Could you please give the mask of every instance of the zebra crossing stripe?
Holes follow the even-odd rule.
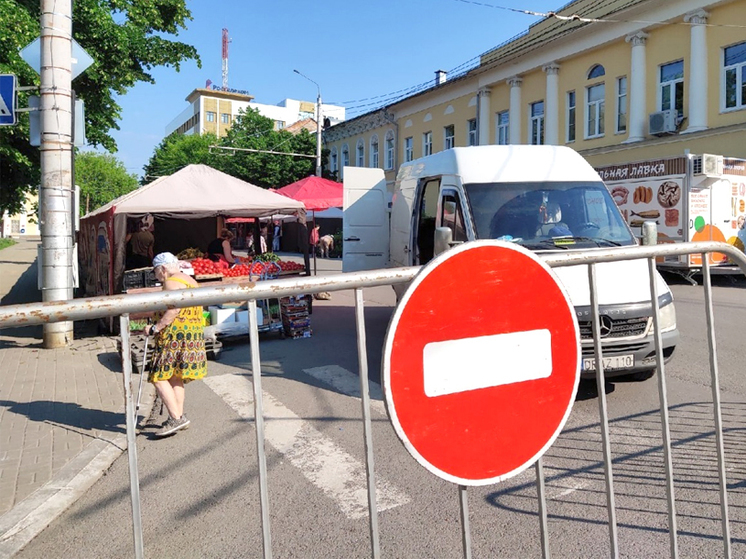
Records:
[[[360,378],[356,375],[340,366],[334,365],[312,368],[302,370],[307,374],[320,381],[332,387],[341,393],[348,396],[360,399]],[[383,393],[380,385],[369,380],[370,408],[381,415],[387,416],[384,401]]]
[[[368,512],[365,465],[347,453],[332,440],[321,433],[265,391],[263,395],[263,406],[265,418],[265,441],[287,458],[309,481],[337,504],[342,512],[350,519],[367,518]],[[246,376],[235,374],[225,374],[205,378],[204,383],[219,396],[243,419],[253,419],[253,394],[251,382]],[[380,476],[377,476],[376,485],[377,505],[379,512],[409,503],[409,497]]]

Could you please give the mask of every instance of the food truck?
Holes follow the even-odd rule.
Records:
[[[637,237],[642,235],[642,226],[645,221],[654,221],[657,225],[659,243],[710,241],[726,242],[743,250],[746,237],[744,222],[746,218],[746,160],[710,154],[693,155],[687,154],[682,156],[601,167],[595,169],[604,181],[624,217]],[[702,257],[698,254],[671,256],[657,260],[659,269],[680,274],[694,284],[693,276],[702,272]],[[708,256],[712,273],[728,274],[740,272],[723,254],[713,253]]]

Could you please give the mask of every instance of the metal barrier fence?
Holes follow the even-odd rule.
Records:
[[[354,290],[360,384],[367,479],[371,557],[380,558],[380,552],[368,377],[366,337],[362,289],[372,287],[407,283],[415,277],[419,268],[398,268],[367,272],[249,282],[242,284],[153,293],[90,298],[69,301],[8,306],[0,307],[0,328],[19,327],[55,322],[119,316],[122,348],[129,348],[129,314],[178,308],[248,301],[254,411],[259,479],[263,556],[269,559],[272,553],[262,400],[261,369],[256,300],[330,291]],[[611,557],[619,558],[618,537],[607,407],[596,281],[596,264],[615,261],[646,259],[648,263],[655,343],[666,484],[670,557],[678,558],[676,501],[674,495],[672,450],[665,370],[660,326],[657,288],[655,279],[656,257],[701,254],[716,442],[724,558],[732,556],[717,353],[714,330],[712,291],[707,254],[723,253],[746,274],[746,255],[731,245],[714,242],[702,242],[553,253],[541,255],[550,267],[587,265],[591,299],[596,378],[603,450],[610,551]],[[122,358],[135,557],[142,558],[144,554],[136,439],[136,413],[133,392],[131,354],[122,350]],[[542,458],[535,463],[542,556],[550,557],[548,534],[545,483]],[[471,559],[471,544],[467,488],[459,485],[463,556]]]

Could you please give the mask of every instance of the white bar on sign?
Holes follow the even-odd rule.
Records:
[[[550,377],[552,370],[551,333],[546,329],[509,333],[430,343],[424,346],[423,354],[424,376],[424,388],[426,396],[433,397],[498,386],[540,379]]]

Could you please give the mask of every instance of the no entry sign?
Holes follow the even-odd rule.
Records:
[[[394,313],[386,338],[383,365],[383,381],[387,408],[396,432],[414,458],[438,477],[463,485],[486,485],[514,476],[535,462],[553,443],[569,415],[577,391],[581,358],[579,331],[572,303],[551,269],[534,254],[517,245],[495,241],[477,241],[447,251],[425,266],[412,282]]]

